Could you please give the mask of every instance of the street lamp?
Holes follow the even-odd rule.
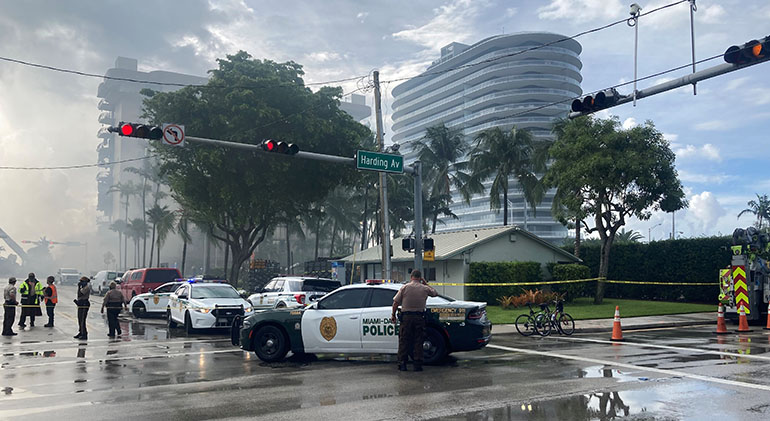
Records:
[[[652,241],[651,234],[652,229],[656,228],[658,226],[662,225],[662,222],[660,222],[655,225],[651,226],[653,227],[648,228],[648,243]]]

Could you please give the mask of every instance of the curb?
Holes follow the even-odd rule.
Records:
[[[651,323],[628,326],[623,326],[623,332],[659,328],[679,327],[690,326],[709,325],[713,322],[699,321],[681,321],[679,322]],[[576,328],[575,333],[612,333],[612,326],[605,328],[594,327],[588,328]]]

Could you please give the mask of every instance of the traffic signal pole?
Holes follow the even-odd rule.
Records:
[[[414,245],[414,269],[423,272],[423,254],[422,225],[423,221],[422,208],[422,166],[420,161],[416,160],[413,164],[412,167],[414,171],[414,234],[415,238]]]
[[[725,63],[715,66],[666,82],[641,90],[637,91],[635,99],[640,99],[682,87],[688,85],[693,85],[698,82],[718,76],[751,66],[767,61],[769,57],[763,60],[755,61],[739,65],[729,63]],[[619,98],[611,105],[601,109],[604,109],[634,101],[633,95],[626,95]],[[568,117],[571,119],[590,114],[597,110],[585,112],[571,112]]]
[[[389,214],[387,190],[387,174],[384,172],[379,172],[379,187],[380,203],[382,248],[381,261],[382,275],[383,279],[389,279],[392,277],[390,251],[391,247],[390,234]],[[379,78],[379,71],[373,71],[376,131],[376,138],[379,152],[384,152],[383,128],[381,106],[381,96]]]

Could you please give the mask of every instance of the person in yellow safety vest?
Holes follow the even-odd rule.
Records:
[[[54,308],[58,302],[58,298],[56,286],[54,284],[55,280],[54,276],[47,276],[47,282],[48,286],[44,290],[44,299],[47,313],[48,317],[48,323],[43,327],[54,327]]]
[[[20,285],[19,292],[21,296],[21,303],[22,307],[20,320],[18,326],[22,328],[26,327],[26,319],[28,315],[30,318],[30,326],[34,327],[35,316],[42,316],[42,312],[40,306],[40,300],[43,295],[43,286],[36,278],[34,273],[29,273],[27,279]]]

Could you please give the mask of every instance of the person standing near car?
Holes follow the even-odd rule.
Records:
[[[10,277],[7,285],[4,290],[4,314],[2,336],[14,336],[18,334],[14,332],[13,333],[12,328],[15,318],[15,311],[18,304],[16,297],[17,294],[15,285],[16,281],[16,277]]]
[[[43,286],[36,278],[34,273],[29,273],[27,278],[21,285],[19,289],[22,307],[20,320],[18,326],[22,328],[26,327],[26,319],[28,315],[30,318],[30,327],[34,327],[35,317],[43,315],[40,306],[40,300],[43,295]]]
[[[91,291],[90,280],[88,277],[83,276],[78,283],[77,288],[77,297],[74,301],[77,306],[77,311],[79,330],[78,334],[73,337],[77,339],[86,340],[88,334],[86,324],[87,317],[90,306],[90,295]]]
[[[414,371],[422,371],[423,355],[423,346],[426,322],[425,317],[427,296],[437,296],[436,290],[428,285],[423,278],[419,270],[413,270],[410,275],[411,281],[403,286],[394,297],[392,309],[391,323],[396,324],[396,313],[400,304],[402,317],[399,329],[399,342],[397,358],[399,363],[398,367],[399,371],[407,371],[407,360],[409,353],[413,351]]]
[[[127,311],[126,301],[122,293],[116,289],[117,285],[116,282],[112,281],[109,286],[109,290],[104,297],[101,309],[101,313],[104,313],[105,307],[107,308],[108,330],[108,337],[113,338],[116,332],[118,336],[122,335],[122,331],[118,321],[118,317],[121,307]]]
[[[48,323],[43,327],[54,327],[54,309],[58,301],[57,287],[54,284],[55,280],[54,276],[47,276],[47,282],[48,286],[44,290],[44,300],[46,308],[48,319]]]

